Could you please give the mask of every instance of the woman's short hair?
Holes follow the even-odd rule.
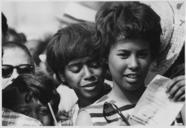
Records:
[[[3,53],[5,49],[10,48],[19,48],[23,50],[28,56],[30,59],[31,64],[34,66],[34,61],[32,56],[28,49],[25,45],[14,41],[15,42],[6,42],[2,44],[2,56],[3,58]],[[13,57],[12,59],[14,59]]]
[[[14,28],[10,28],[10,26],[7,31],[7,35],[6,40],[7,41],[13,42],[12,41],[18,42],[24,44],[27,40],[26,35],[23,33],[18,33]]]
[[[151,54],[154,59],[158,56],[158,54],[160,46],[160,36],[162,31],[160,23],[160,17],[147,5],[137,2],[106,2],[100,9],[97,13],[96,16],[96,25],[97,35],[99,39],[100,40],[98,41],[103,43],[103,49],[105,49],[106,53],[105,55],[108,55],[111,46],[116,43],[118,39],[139,39],[144,40],[150,43]]]
[[[51,39],[47,48],[47,62],[53,71],[57,74],[60,72],[61,73],[63,73],[64,69],[65,66],[73,59],[90,56],[88,57],[94,58],[99,61],[99,58],[103,58],[101,56],[100,45],[96,43],[95,28],[95,24],[87,22],[81,22],[83,23],[72,24],[66,27],[59,30]]]

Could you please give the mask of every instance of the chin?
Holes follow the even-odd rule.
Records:
[[[94,94],[90,94],[92,95],[88,94],[84,97],[91,99],[97,98],[99,94],[95,93]]]
[[[139,83],[135,83],[131,84],[130,82],[130,84],[128,83],[123,84],[127,86],[123,87],[125,90],[129,91],[133,92],[131,91],[136,91],[140,90],[141,86],[139,86]]]

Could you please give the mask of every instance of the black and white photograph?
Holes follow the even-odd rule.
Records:
[[[186,24],[185,26],[185,0],[158,0],[121,1],[61,0],[1,0],[1,40],[1,102],[1,126],[12,126],[16,127],[23,126],[55,126],[59,127],[68,126],[101,126],[105,127],[126,126],[186,126],[185,111],[185,37]]]

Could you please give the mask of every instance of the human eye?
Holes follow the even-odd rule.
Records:
[[[93,68],[99,68],[100,67],[100,63],[95,61],[93,61],[89,63],[89,66]]]
[[[74,65],[69,65],[68,68],[71,72],[76,73],[78,73],[81,69],[82,68],[81,64],[72,64]]]
[[[26,108],[21,108],[21,107],[17,110],[20,114],[21,113],[25,115],[29,115],[30,111],[30,110]]]
[[[141,51],[138,53],[138,57],[141,58],[147,58],[150,54],[150,52],[148,51]]]
[[[33,73],[33,66],[28,64],[22,64],[24,65],[19,65],[18,68],[18,73],[22,74],[27,73]]]
[[[49,114],[49,110],[45,107],[41,107],[38,112],[40,116],[41,115],[48,115]]]
[[[130,56],[130,52],[128,51],[122,51],[121,53],[120,51],[117,55],[122,59],[126,59]]]

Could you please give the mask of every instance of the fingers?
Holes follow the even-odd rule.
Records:
[[[173,87],[174,83],[173,81],[169,81],[167,84],[167,91],[165,92],[169,93]]]
[[[176,95],[177,95],[181,94],[185,92],[184,85],[184,81],[180,81],[175,83],[174,84],[173,82],[172,87],[169,92],[170,98],[172,98]]]
[[[180,76],[178,76],[172,79],[173,80],[169,82],[167,88],[167,92],[171,91],[172,87],[173,89],[174,83],[176,83],[180,81],[184,81],[183,82],[185,81],[185,76],[183,75]],[[185,85],[184,83],[183,85]]]
[[[185,76],[183,75],[184,76],[179,76],[174,78],[172,82],[169,83],[167,89],[167,93],[169,93],[169,98],[175,101],[184,101],[185,99]]]
[[[171,97],[169,98],[171,98],[175,101],[184,101],[185,94],[184,96],[185,92],[185,88],[183,87],[180,88],[176,90],[178,91],[175,91],[171,96],[170,94]]]
[[[176,101],[181,102],[181,101],[185,101],[185,95],[180,96],[177,100],[176,98]]]
[[[181,76],[176,76],[178,77],[173,78],[173,81],[178,81],[185,80],[185,75],[179,75]]]

